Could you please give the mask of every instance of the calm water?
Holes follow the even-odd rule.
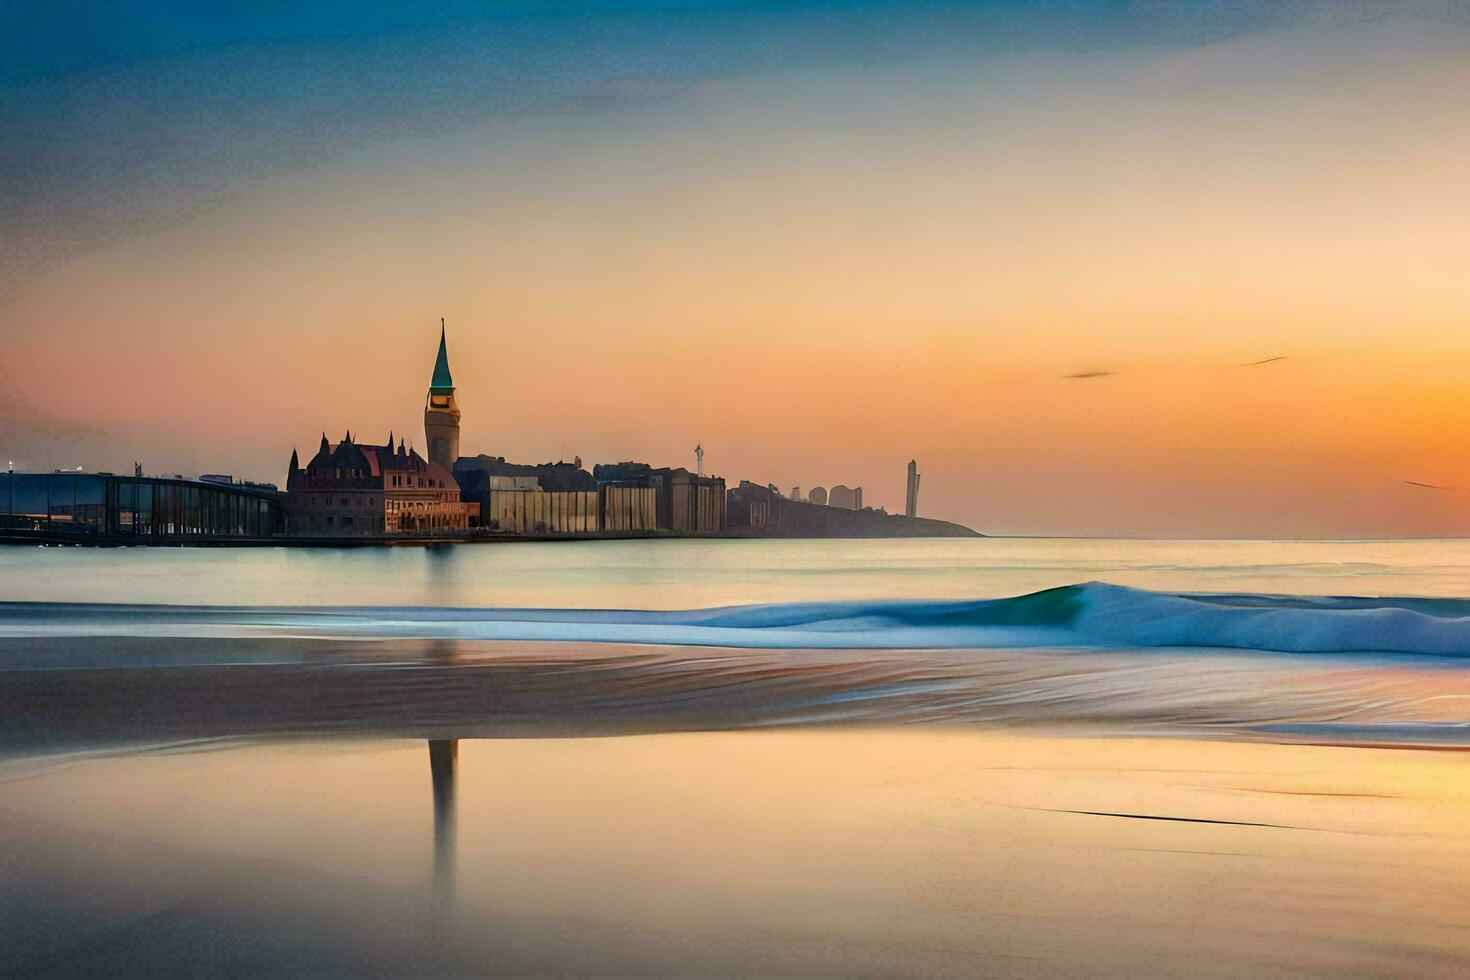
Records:
[[[0,973],[785,973],[917,975],[1284,975],[1340,973],[1458,976],[1470,969],[1470,854],[1463,835],[1470,793],[1460,752],[1432,751],[1470,742],[1470,542],[1157,542],[1088,540],[596,542],[345,551],[0,548]],[[432,783],[426,739],[459,739],[459,761]]]
[[[1091,580],[1165,592],[1253,592],[1320,595],[1470,597],[1470,540],[1359,542],[1157,541],[1099,539],[916,539],[906,540],[640,541],[517,543],[420,549],[160,549],[0,548],[0,600],[257,605],[371,605],[560,608],[685,609],[739,604],[868,599],[965,599],[1013,596]]]

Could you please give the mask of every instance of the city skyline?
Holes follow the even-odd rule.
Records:
[[[739,5],[627,6],[548,18],[512,4],[489,19],[401,23],[371,6],[357,31],[329,35],[288,19],[265,33],[183,20],[173,46],[129,47],[127,32],[45,73],[15,57],[0,79],[8,141],[0,229],[10,247],[0,273],[0,429],[17,467],[234,473],[284,484],[284,452],[314,443],[319,429],[414,433],[438,317],[450,323],[466,450],[526,461],[639,459],[692,468],[691,445],[705,447],[709,472],[781,486],[864,486],[868,504],[902,512],[906,460],[924,464],[923,512],[992,533],[1248,536],[1401,536],[1470,533],[1467,315],[1463,107],[1470,91],[1470,28],[1453,6],[1340,3],[1193,17],[1186,31],[1163,14],[1020,14],[1009,38],[952,5],[863,5],[863,14]],[[578,40],[539,75],[481,86],[480,57],[572,29]],[[434,81],[437,102],[359,104],[340,80],[381,71],[375,87]],[[655,56],[674,37],[723,60]],[[894,43],[876,59],[873,18],[888,15]],[[768,27],[794,40],[762,57],[756,41]],[[317,139],[302,136],[315,111],[334,121]],[[214,81],[227,66],[250,92]],[[252,83],[291,78],[291,92]]]

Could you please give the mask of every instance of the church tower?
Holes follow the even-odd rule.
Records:
[[[452,474],[459,455],[459,431],[461,414],[454,394],[455,390],[448,363],[444,322],[441,317],[441,338],[436,361],[427,395],[424,419],[429,461],[439,464]]]

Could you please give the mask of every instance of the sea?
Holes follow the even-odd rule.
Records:
[[[419,724],[423,734],[690,729],[796,723],[909,721],[1091,725],[1258,736],[1458,743],[1470,737],[1461,667],[1470,650],[1470,544],[1459,540],[1280,542],[990,538],[984,539],[583,541],[362,549],[143,549],[9,548],[0,551],[0,651],[7,672],[149,668],[160,697],[167,678],[193,684],[187,672],[254,664],[250,684],[350,667],[354,685],[371,675],[373,698],[333,678],[297,715],[272,704],[281,731],[357,732]],[[176,703],[157,718],[168,737],[269,737],[270,729],[211,704],[197,722],[179,717],[190,705]],[[55,718],[31,705],[0,721],[12,742],[71,750],[50,728]],[[80,742],[154,738],[143,718],[108,731],[99,705],[75,726]],[[248,714],[256,691],[241,690],[238,711]],[[500,684],[501,696],[481,698],[485,684]]]
[[[1459,750],[1470,744],[1470,541],[1268,541],[982,538],[977,539],[569,541],[381,549],[0,547],[0,973],[64,975],[457,973],[1023,975],[1462,975],[1470,966],[1469,784]],[[455,746],[449,797],[429,743]]]

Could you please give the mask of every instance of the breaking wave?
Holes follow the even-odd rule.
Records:
[[[1031,725],[1373,745],[1470,745],[1470,670],[1470,601],[1161,593],[1090,583],[997,600],[806,603],[676,611],[477,609],[426,607],[266,607],[0,603],[0,761],[8,754],[223,739],[345,736],[468,737],[553,737],[822,724]]]
[[[1255,594],[1160,593],[1090,582],[1006,599],[963,601],[876,601],[758,605],[687,611],[537,610],[406,607],[220,607],[29,603],[0,603],[0,637],[121,636],[197,638],[250,637],[560,641],[770,649],[1228,648],[1286,653],[1381,653],[1454,657],[1470,655],[1470,599],[1311,597]]]

